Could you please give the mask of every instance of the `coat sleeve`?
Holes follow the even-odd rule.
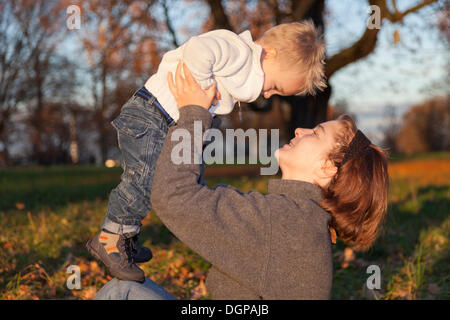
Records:
[[[228,77],[235,74],[246,64],[252,59],[251,49],[244,42],[239,36],[228,30],[215,30],[199,36],[191,37],[183,46],[182,60],[190,70],[203,89],[209,87],[212,83],[211,76]]]
[[[178,130],[184,130],[194,136],[194,121],[202,121],[202,132],[209,128],[212,120],[210,113],[198,106],[187,106],[180,109],[180,116],[177,126],[172,127],[167,135],[155,169],[151,201],[156,213],[171,232],[192,249],[214,265],[232,276],[241,277],[247,281],[251,279],[256,282],[248,286],[255,286],[259,280],[253,278],[262,274],[262,269],[268,259],[270,226],[270,211],[265,195],[257,192],[244,193],[230,186],[222,185],[211,188],[199,183],[200,169],[200,164],[175,164],[171,157],[173,152],[181,142],[171,140],[180,134],[173,134]],[[250,266],[250,271],[244,278],[238,271],[243,264]],[[197,157],[201,155],[201,148],[192,148]]]

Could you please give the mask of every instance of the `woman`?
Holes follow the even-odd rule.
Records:
[[[183,65],[184,79],[179,65],[173,82],[172,75],[168,76],[169,86],[180,109],[180,117],[176,127],[170,129],[157,164],[151,201],[156,212],[164,224],[183,242],[212,264],[206,283],[207,288],[213,299],[329,299],[331,295],[332,277],[332,255],[331,244],[336,233],[346,243],[362,250],[369,248],[374,241],[386,212],[388,187],[387,158],[383,150],[372,144],[356,127],[350,116],[343,116],[334,121],[325,122],[313,129],[296,129],[294,138],[276,152],[283,178],[270,180],[267,195],[254,191],[244,193],[230,186],[220,185],[212,189],[200,183],[201,166],[196,164],[174,164],[171,160],[172,148],[180,142],[171,140],[173,132],[179,129],[186,129],[194,137],[194,121],[201,121],[204,131],[210,127],[212,118],[208,110],[215,96],[215,86],[203,91],[195,81],[187,68]],[[202,152],[197,152],[193,157],[200,157]]]

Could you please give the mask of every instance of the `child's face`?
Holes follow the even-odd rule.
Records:
[[[289,96],[297,94],[302,88],[304,84],[304,76],[290,70],[282,65],[282,62],[278,61],[276,54],[276,50],[268,48],[262,56],[262,68],[265,75],[263,88],[261,94],[267,99],[275,94],[283,96]]]

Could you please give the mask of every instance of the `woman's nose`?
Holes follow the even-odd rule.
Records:
[[[303,134],[304,130],[303,132],[304,129],[300,128],[296,128],[298,129],[295,129],[295,136],[297,137]]]
[[[296,129],[295,130],[295,136],[297,137],[305,134],[312,130],[313,129],[298,128]]]

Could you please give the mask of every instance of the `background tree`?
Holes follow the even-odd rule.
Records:
[[[399,152],[408,154],[420,152],[441,151],[450,151],[450,105],[448,99],[442,97],[436,98],[413,107],[403,116],[403,121],[400,129],[395,137],[395,144],[396,148]]]
[[[255,1],[238,1],[204,0],[210,8],[212,18],[205,24],[206,29],[223,28],[238,31],[249,28],[256,39],[263,31],[276,24],[310,19],[324,32],[326,32],[326,25],[324,21],[326,10],[326,0],[277,0]],[[318,123],[326,120],[328,102],[330,98],[332,89],[328,82],[328,88],[314,97],[309,95],[302,97],[275,97],[267,102],[271,106],[273,99],[280,99],[289,104],[291,108],[289,125],[291,136],[295,127],[313,127]],[[325,71],[328,80],[339,70],[371,54],[376,48],[380,29],[366,29],[358,40],[331,56],[327,56]],[[393,23],[402,22],[406,16],[430,5],[443,6],[436,0],[423,0],[403,11],[399,11],[395,0],[389,2],[385,0],[369,0],[366,6],[373,5],[379,6],[381,13],[381,21],[387,20]],[[248,105],[254,110],[267,109],[267,103],[259,102]]]
[[[383,147],[388,149],[390,153],[398,152],[397,148],[396,139],[398,135],[401,125],[401,121],[397,115],[396,110],[393,106],[387,106],[384,111],[384,123],[380,129],[382,130],[383,134],[383,144],[382,142]]]
[[[155,42],[158,26],[151,14],[151,9],[155,1],[134,1],[130,0],[122,1],[114,0],[110,1],[90,0],[77,3],[81,6],[84,17],[82,29],[86,31],[79,33],[79,40],[82,45],[82,49],[86,56],[87,65],[79,65],[88,75],[93,111],[93,121],[97,134],[97,140],[100,151],[100,162],[104,163],[107,157],[109,146],[115,144],[115,139],[110,122],[118,115],[121,107],[136,89],[144,84],[149,75],[153,73],[159,63],[159,49]]]
[[[12,133],[15,129],[12,120],[17,111],[19,104],[30,97],[29,93],[22,84],[25,82],[26,76],[25,70],[23,67],[30,57],[30,51],[26,48],[24,39],[21,34],[16,32],[17,25],[12,14],[17,3],[5,0],[0,0],[0,166],[6,166],[10,165],[9,147],[12,142]]]
[[[60,123],[64,116],[62,103],[69,98],[75,86],[75,81],[73,65],[67,58],[58,53],[58,45],[64,36],[64,21],[62,13],[64,9],[59,2],[39,0],[19,0],[10,3],[12,27],[13,31],[21,40],[21,44],[24,48],[17,57],[21,63],[21,70],[24,74],[21,82],[16,84],[15,89],[26,93],[22,99],[24,109],[26,128],[32,147],[30,157],[31,161],[40,164],[49,164],[62,161],[64,157],[56,153],[62,150],[54,147],[61,134],[58,130],[65,127],[56,124],[57,118]]]

